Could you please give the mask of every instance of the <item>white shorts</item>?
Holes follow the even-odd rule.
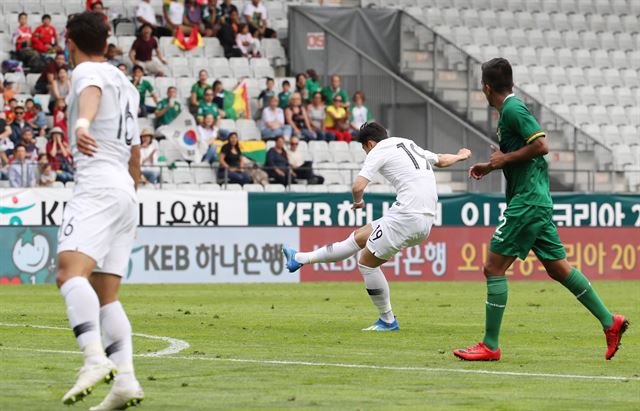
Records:
[[[72,199],[67,204],[63,214],[63,219],[58,232],[58,253],[65,251],[78,251],[94,259],[97,265],[94,271],[123,276],[127,273],[129,260],[135,237],[135,232],[138,220],[138,205],[136,199],[126,192],[116,189],[107,189],[100,191],[86,191],[74,192]]]
[[[431,215],[419,214],[390,213],[371,223],[373,229],[371,234],[367,241],[367,247],[370,252],[379,259],[388,260],[401,250],[421,243],[427,238],[429,234],[435,218]]]

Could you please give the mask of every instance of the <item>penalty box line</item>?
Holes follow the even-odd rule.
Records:
[[[232,358],[219,358],[199,356],[182,356],[166,355],[160,356],[151,354],[134,354],[134,357],[171,359],[175,360],[244,363],[265,365],[298,366],[304,366],[326,368],[336,368],[382,370],[404,372],[412,372],[462,374],[470,374],[515,377],[570,379],[577,380],[624,381],[640,381],[640,377],[606,376],[541,373],[534,373],[503,371],[468,369],[417,367],[372,365],[362,364],[334,363],[284,360],[267,360]],[[35,349],[12,347],[0,347],[0,351],[22,351],[57,354],[80,355],[79,351]]]

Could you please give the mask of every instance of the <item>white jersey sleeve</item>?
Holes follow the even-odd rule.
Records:
[[[377,174],[384,165],[386,158],[383,151],[379,150],[371,150],[366,157],[362,168],[359,175],[365,178],[370,181],[372,181],[375,174]]]
[[[94,86],[98,88],[102,91],[104,88],[104,82],[102,78],[97,71],[93,70],[91,66],[86,64],[79,64],[73,71],[73,77],[72,77],[74,81],[72,85],[74,94],[79,96],[83,90],[91,86]]]

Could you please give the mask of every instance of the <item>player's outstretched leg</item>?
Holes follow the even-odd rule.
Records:
[[[554,279],[559,282],[573,294],[583,306],[587,308],[600,322],[603,328],[606,337],[607,349],[605,355],[606,360],[610,360],[616,353],[620,346],[622,336],[628,327],[629,323],[623,315],[613,315],[607,308],[601,300],[589,281],[584,274],[572,266],[564,259],[552,261],[541,260],[549,275]]]
[[[380,316],[378,320],[371,326],[362,330],[364,331],[395,331],[399,330],[398,322],[393,313],[390,300],[390,291],[388,283],[382,271],[379,266],[374,268],[359,264],[358,266],[364,280],[367,292],[373,303],[378,309]]]
[[[96,385],[102,382],[107,382],[112,379],[116,371],[115,365],[106,357],[101,343],[99,317],[99,301],[96,293],[86,277],[69,274],[75,271],[89,273],[94,265],[93,261],[88,257],[75,252],[64,252],[59,255],[59,270],[57,280],[66,304],[69,321],[84,356],[84,364],[78,373],[76,384],[64,395],[62,400],[66,404],[72,404],[81,400],[92,392]]]
[[[144,398],[144,393],[134,374],[132,339],[132,327],[120,301],[115,300],[120,281],[119,277],[107,274],[100,274],[94,273],[91,280],[99,295],[101,302],[107,302],[100,309],[100,322],[103,333],[102,337],[106,354],[116,366],[118,371],[111,389],[103,401],[98,405],[89,409],[93,411],[118,410],[139,404]]]
[[[463,349],[458,349],[453,351],[454,355],[461,359],[471,361],[496,361],[500,359],[501,355],[501,351],[499,348],[499,336],[501,324],[508,298],[508,285],[506,276],[504,275],[507,269],[514,261],[515,257],[503,256],[490,252],[488,260],[484,268],[484,272],[486,277],[487,291],[485,329],[485,334],[483,340],[477,344]]]
[[[352,232],[348,238],[340,242],[333,243],[310,252],[298,252],[294,249],[285,245],[283,248],[283,252],[287,260],[287,270],[292,273],[298,270],[305,264],[309,264],[325,262],[335,262],[343,260],[357,253],[361,249],[356,240],[356,232]]]

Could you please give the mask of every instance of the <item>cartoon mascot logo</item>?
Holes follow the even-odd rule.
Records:
[[[12,260],[14,265],[18,271],[18,275],[22,284],[33,284],[51,282],[52,278],[48,278],[53,275],[53,271],[50,266],[50,244],[46,237],[38,233],[34,234],[30,229],[26,229],[20,238],[18,238],[14,245],[12,255]],[[14,279],[9,279],[9,283],[19,283]]]

